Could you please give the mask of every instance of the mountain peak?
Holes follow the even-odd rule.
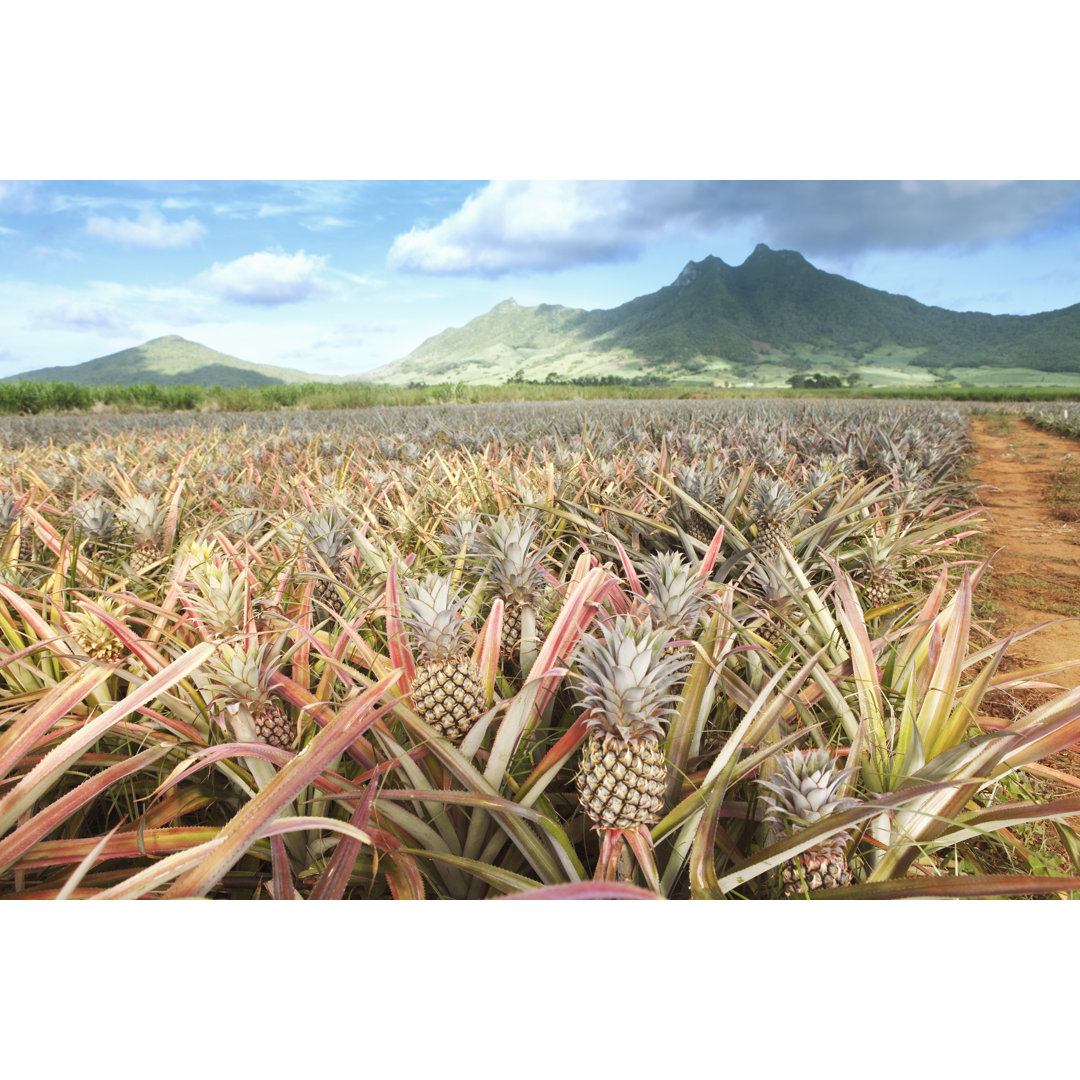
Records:
[[[759,243],[742,266],[769,265],[802,265],[811,266],[799,252],[786,249],[774,250],[764,243]]]
[[[713,255],[708,255],[703,260],[696,262],[692,260],[688,262],[674,282],[674,286],[687,286],[708,270],[727,266],[723,260]]]
[[[499,303],[492,309],[492,313],[506,313],[520,310],[520,306],[515,299],[511,297]]]

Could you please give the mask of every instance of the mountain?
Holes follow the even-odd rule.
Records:
[[[97,386],[148,383],[160,385],[192,384],[210,387],[234,388],[312,382],[342,382],[341,378],[310,374],[296,370],[253,363],[219,352],[175,334],[150,340],[142,345],[75,365],[44,368],[18,374],[2,380],[62,381],[82,385]]]
[[[815,267],[796,251],[775,251],[761,243],[741,266],[734,267],[713,256],[688,264],[671,284],[612,309],[587,311],[550,305],[526,308],[509,299],[461,328],[449,329],[425,341],[407,357],[365,374],[364,381],[392,383],[464,381],[469,383],[500,382],[519,373],[532,380],[581,376],[659,377],[676,381],[779,384],[798,371],[858,374],[868,382],[923,382],[961,378],[993,383],[1015,378],[1018,371],[1030,382],[1051,373],[1073,383],[1080,372],[1080,304],[1062,310],[1027,316],[956,312],[878,290]]]

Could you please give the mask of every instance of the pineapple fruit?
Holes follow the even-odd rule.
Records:
[[[720,482],[716,471],[707,464],[702,465],[694,464],[689,466],[676,468],[675,480],[679,488],[703,507],[712,508],[720,502]],[[706,546],[711,543],[717,528],[697,510],[681,498],[676,498],[675,505],[676,520],[686,533]]]
[[[89,611],[79,611],[70,615],[71,635],[77,647],[89,657],[100,661],[109,662],[121,659],[128,650],[103,620],[96,613]],[[118,620],[122,620],[126,612],[125,606],[121,603],[106,597],[99,600],[99,607]]]
[[[484,694],[478,670],[466,651],[467,632],[460,610],[460,594],[453,589],[451,576],[428,573],[422,581],[408,581],[403,585],[402,614],[418,663],[412,689],[414,710],[425,722],[452,742],[460,742],[484,709]]]
[[[340,614],[345,606],[339,588],[344,582],[342,577],[344,552],[352,541],[344,515],[334,506],[313,513],[304,521],[303,530],[308,560],[316,576],[313,595],[315,601],[336,614]]]
[[[584,720],[589,729],[576,782],[581,806],[597,828],[623,830],[654,824],[662,814],[668,767],[660,740],[677,698],[673,690],[685,667],[685,659],[668,653],[671,631],[654,629],[623,616],[610,625],[600,627],[598,636],[583,637],[577,678],[583,697]]]
[[[796,494],[783,480],[759,475],[752,481],[749,496],[749,511],[752,522],[756,529],[756,551],[762,557],[774,562],[783,559],[783,548],[792,549],[792,530],[796,501]]]
[[[254,637],[239,640],[238,644],[223,643],[207,663],[205,672],[215,703],[225,707],[225,715],[220,722],[239,740],[255,739],[283,749],[291,749],[296,739],[297,727],[282,702],[276,698],[269,681],[279,662],[276,650],[269,642],[259,644]]]
[[[779,836],[813,824],[832,813],[856,805],[857,800],[838,797],[837,792],[853,773],[854,769],[837,770],[834,758],[827,750],[816,750],[788,753],[780,760],[780,772],[757,782],[769,792],[764,797],[767,804],[765,820]],[[844,852],[850,835],[845,831],[832,836],[820,844],[784,862],[780,868],[779,891],[785,897],[844,886],[853,881]]]
[[[125,499],[118,515],[130,530],[132,545],[127,561],[133,574],[142,575],[149,566],[163,557],[163,532],[165,511],[156,495],[149,496],[136,494]]]

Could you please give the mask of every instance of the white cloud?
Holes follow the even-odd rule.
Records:
[[[932,250],[950,244],[972,247],[1028,234],[1075,208],[1080,187],[1076,182],[998,181],[496,181],[470,196],[459,209],[434,226],[418,226],[395,239],[387,259],[397,269],[434,273],[469,273],[493,276],[517,270],[557,270],[576,265],[632,258],[646,245],[668,237],[715,235],[719,230],[750,226],[761,241],[818,255],[847,255],[875,250]]]
[[[302,301],[326,295],[333,290],[318,274],[325,269],[326,257],[307,254],[302,250],[291,255],[278,251],[266,251],[250,254],[226,263],[214,263],[212,267],[198,276],[196,283],[225,299],[247,304],[274,306]]]
[[[192,217],[180,222],[168,222],[161,214],[145,210],[136,221],[125,218],[92,217],[87,220],[85,229],[88,234],[112,241],[150,248],[167,248],[185,246],[202,238],[206,232],[205,226]]]
[[[139,337],[139,330],[122,311],[110,305],[87,300],[68,300],[56,302],[36,312],[31,322],[34,329],[54,329],[93,332],[105,337]]]
[[[35,197],[37,189],[40,185],[39,181],[0,180],[0,207],[7,209],[19,211],[29,211],[33,209],[36,201]]]

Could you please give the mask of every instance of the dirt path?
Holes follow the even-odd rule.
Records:
[[[1073,464],[1080,467],[1080,442],[1043,432],[1026,421],[1016,417],[1000,422],[974,417],[971,432],[978,463],[973,472],[980,486],[978,493],[986,509],[986,552],[998,550],[985,585],[993,604],[994,630],[999,637],[1050,620],[1080,615],[1080,522],[1060,520],[1043,494],[1052,475]],[[1013,651],[1041,662],[1057,662],[1080,658],[1080,618],[1043,629],[1017,643]],[[1080,685],[1080,667],[1049,677],[1066,688]]]

